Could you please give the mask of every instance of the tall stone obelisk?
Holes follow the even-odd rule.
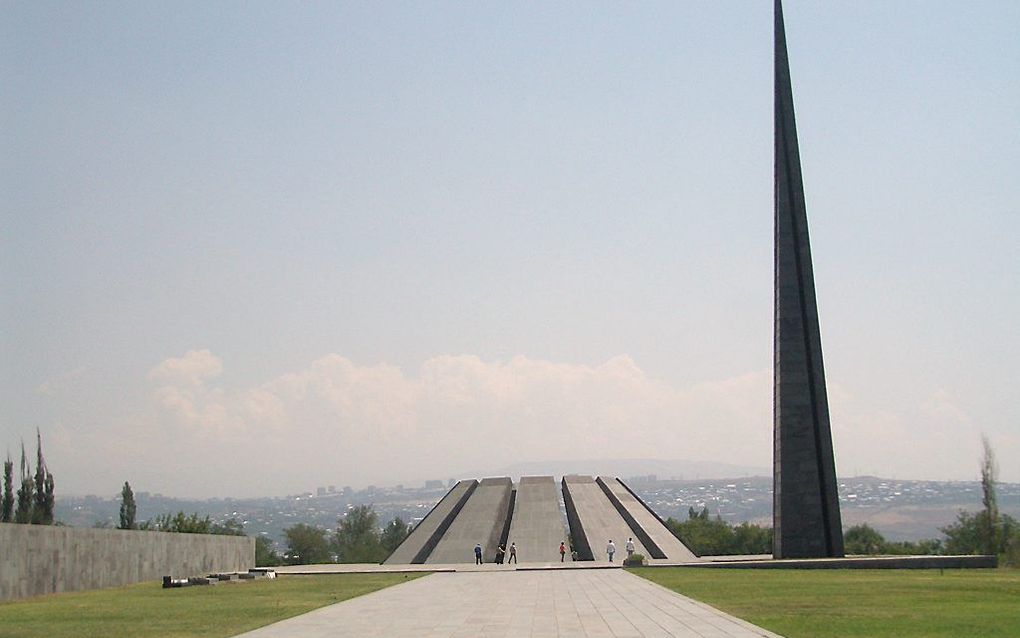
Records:
[[[774,423],[774,526],[773,553],[775,558],[820,557],[843,556],[844,549],[832,444],[807,221],[781,1],[775,0],[775,106],[775,192]]]

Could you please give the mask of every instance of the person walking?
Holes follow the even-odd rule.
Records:
[[[608,557],[609,562],[612,563],[613,561],[614,555],[616,551],[616,547],[612,540],[610,539],[607,546],[606,550]]]
[[[625,546],[627,554],[627,558],[631,558],[634,553],[635,549],[635,545],[632,538],[629,538]]]
[[[483,564],[482,557],[482,548],[479,542],[474,548],[475,560],[475,565],[479,565]]]
[[[510,546],[509,551],[508,557],[506,561],[508,565],[512,560],[515,564],[518,563],[516,551],[516,545],[512,542]]]
[[[561,543],[559,547],[559,551],[561,558],[561,563],[566,561],[565,560],[565,555],[566,551],[565,542],[561,541]]]

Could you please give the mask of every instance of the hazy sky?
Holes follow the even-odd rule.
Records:
[[[220,3],[5,3],[0,12],[0,374],[0,451],[16,455],[38,426],[60,493],[115,494],[126,479],[138,490],[196,496],[283,494],[325,485],[412,482],[521,461],[613,457],[687,458],[765,467],[771,464],[772,268],[772,2],[669,2],[657,3]],[[787,1],[785,7],[838,474],[975,480],[983,432],[997,450],[1003,481],[1020,477],[1020,3]]]

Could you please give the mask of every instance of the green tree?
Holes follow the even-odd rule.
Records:
[[[944,553],[941,539],[923,539],[918,541],[886,541],[881,552],[882,554],[897,555],[938,555]]]
[[[1008,515],[999,513],[995,489],[998,470],[991,445],[987,437],[982,437],[983,454],[981,462],[982,510],[976,513],[959,512],[955,523],[940,529],[946,537],[945,552],[949,554],[984,554],[995,555],[1002,554],[1006,563],[1014,562],[1013,556],[1020,545],[1020,523]]]
[[[13,466],[9,453],[7,459],[4,463],[3,494],[0,503],[0,522],[12,522],[14,514]]]
[[[196,512],[188,516],[182,510],[174,515],[168,513],[157,516],[150,520],[138,525],[138,529],[150,531],[157,531],[179,533],[193,533],[206,534],[211,533],[212,523],[209,517],[200,518]]]
[[[210,526],[209,533],[215,535],[246,536],[242,522],[232,517],[227,519],[222,523],[214,523]]]
[[[865,523],[848,528],[844,533],[844,540],[845,550],[847,554],[857,554],[861,555],[886,553],[885,551],[887,543],[883,536],[875,529]]]
[[[378,517],[371,505],[361,505],[350,508],[343,518],[339,519],[335,539],[335,548],[340,563],[378,563],[385,559],[387,554],[380,541],[378,522]]]
[[[127,480],[123,486],[121,495],[122,501],[119,514],[120,520],[118,527],[120,529],[136,529],[136,504],[133,492]]]
[[[148,531],[156,531],[176,533],[186,533],[224,535],[245,536],[243,523],[233,518],[229,518],[222,523],[213,522],[209,516],[202,518],[195,512],[187,516],[182,510],[172,515],[168,513],[160,515],[136,525],[136,529]]]
[[[14,519],[16,523],[26,524],[31,523],[34,498],[34,483],[32,478],[30,465],[25,454],[24,444],[22,441],[21,452],[21,461],[20,465],[21,485],[17,493],[16,507]]]
[[[257,567],[268,567],[280,565],[280,558],[274,549],[272,543],[267,537],[259,535],[255,539],[255,563]]]
[[[690,507],[687,521],[681,522],[671,518],[666,520],[667,527],[697,555],[723,555],[732,553],[732,531],[729,525],[718,516],[714,519],[710,519],[707,507],[699,512]]]
[[[988,534],[987,511],[974,513],[962,511],[958,513],[956,522],[940,529],[946,537],[944,552],[951,555],[989,553],[986,542]],[[1007,553],[1013,543],[1020,543],[1020,522],[1005,514],[999,514],[998,523],[992,531],[998,543],[991,548],[991,554]]]
[[[380,542],[387,556],[395,550],[411,532],[412,527],[409,523],[405,523],[398,515],[383,529],[380,539]]]
[[[34,495],[31,519],[32,524],[52,525],[53,521],[54,500],[52,475],[48,470],[45,462],[41,444],[41,433],[37,428],[37,462],[34,480]]]
[[[772,528],[744,522],[732,528],[733,536],[733,553],[743,555],[771,554],[773,537]]]
[[[717,516],[711,519],[707,506],[699,511],[692,507],[688,510],[688,520],[681,522],[671,517],[666,520],[667,527],[697,555],[767,554],[771,552],[771,528],[754,525],[746,522],[734,527]]]
[[[52,473],[47,472],[44,487],[45,494],[44,503],[45,510],[44,519],[47,524],[54,524],[55,496],[55,483]]]
[[[316,564],[332,562],[325,529],[305,524],[297,524],[284,530],[288,545],[288,549],[285,557],[288,564]]]
[[[982,436],[983,455],[981,465],[982,503],[984,508],[983,513],[979,520],[982,551],[986,554],[994,554],[1000,551],[1001,541],[999,537],[1000,527],[995,485],[998,472],[990,442],[986,436]]]

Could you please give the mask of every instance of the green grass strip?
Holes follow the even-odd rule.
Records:
[[[425,574],[332,574],[284,577],[275,579],[163,590],[160,583],[144,583],[120,588],[57,594],[0,604],[0,636],[24,638],[75,638],[135,636],[158,636],[162,638],[212,638],[232,636],[322,607],[417,578]]]
[[[943,570],[773,570],[697,568],[636,568],[633,573],[680,593],[789,638],[856,637],[983,637],[1020,636],[1020,571],[1003,569]]]

